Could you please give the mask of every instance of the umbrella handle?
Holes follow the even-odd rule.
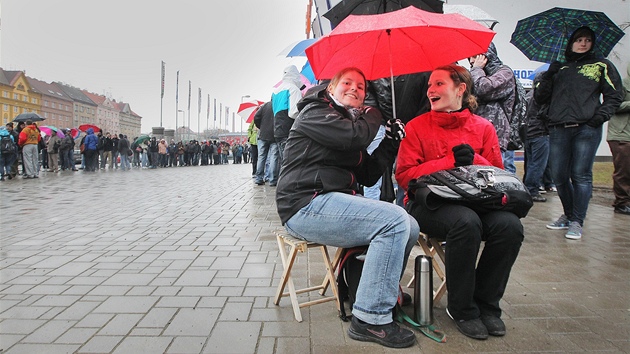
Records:
[[[396,108],[396,104],[395,93],[393,75],[393,63],[391,47],[391,29],[387,29],[386,31],[388,36],[389,55],[390,67],[390,81],[392,96],[392,104],[393,114],[392,116],[395,121],[397,119]]]

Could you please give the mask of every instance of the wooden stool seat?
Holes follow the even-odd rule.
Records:
[[[274,304],[278,305],[282,297],[289,296],[291,301],[295,317],[298,322],[302,322],[301,308],[330,301],[336,301],[339,311],[338,292],[336,283],[335,272],[340,261],[343,248],[338,248],[332,262],[326,245],[306,241],[295,238],[291,236],[284,230],[276,230],[275,233],[284,270],[277,289]],[[319,248],[322,254],[325,270],[324,281],[319,285],[300,289],[296,289],[292,277],[291,272],[298,253],[307,253],[309,248]],[[312,292],[317,290],[324,297],[310,301],[298,302],[297,294]],[[324,296],[329,285],[332,291],[332,296]],[[288,286],[288,291],[284,292],[286,286]]]

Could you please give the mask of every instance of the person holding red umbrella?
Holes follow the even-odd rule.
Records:
[[[338,72],[328,85],[314,89],[298,103],[299,113],[288,135],[276,196],[278,213],[283,224],[290,234],[304,240],[345,248],[369,245],[352,312],[353,316],[348,335],[355,340],[375,342],[388,347],[408,347],[415,343],[415,334],[393,322],[392,312],[399,294],[399,281],[410,253],[419,236],[419,227],[416,221],[399,206],[359,196],[358,184],[372,186],[382,175],[385,168],[393,163],[400,142],[405,136],[402,122],[393,120],[386,123],[386,136],[370,156],[366,150],[381,126],[382,116],[377,109],[364,105],[367,83],[362,71],[356,68],[345,68]]]
[[[517,257],[524,237],[522,225],[517,215],[506,211],[479,213],[466,206],[445,203],[437,208],[430,208],[418,197],[411,201],[407,201],[406,208],[422,227],[423,232],[432,237],[446,240],[445,259],[448,299],[447,314],[454,320],[459,331],[470,338],[487,339],[488,335],[503,336],[506,332],[506,327],[500,318],[502,313],[499,303],[504,293],[512,267]],[[427,93],[431,106],[431,111],[415,118],[407,124],[408,137],[401,142],[397,163],[396,180],[412,197],[417,187],[416,178],[442,170],[475,164],[503,168],[501,152],[495,128],[488,120],[472,113],[477,106],[476,98],[472,95],[473,81],[470,73],[463,67],[452,64],[436,68],[431,74]],[[486,243],[477,263],[482,239]]]

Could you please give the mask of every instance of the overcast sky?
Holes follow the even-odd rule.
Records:
[[[166,1],[134,0],[109,0],[104,2],[80,0],[1,0],[0,67],[6,70],[24,70],[28,76],[48,82],[59,81],[99,94],[109,94],[114,100],[128,102],[134,111],[142,117],[142,132],[149,132],[152,126],[160,126],[160,110],[161,60],[166,63],[165,92],[163,102],[162,125],[169,130],[175,128],[175,115],[176,71],[180,70],[179,83],[179,109],[186,111],[186,119],[180,112],[178,126],[188,119],[188,80],[192,82],[190,117],[191,128],[196,131],[198,126],[198,88],[202,89],[201,118],[201,130],[207,127],[208,93],[211,100],[209,126],[213,127],[213,100],[230,108],[229,124],[232,128],[232,112],[236,112],[242,96],[249,95],[254,99],[269,101],[273,86],[281,79],[283,68],[294,63],[300,71],[306,58],[286,58],[277,55],[291,43],[306,38],[305,31],[307,0],[188,0]],[[241,130],[237,114],[236,131]],[[225,127],[225,116],[221,127]]]

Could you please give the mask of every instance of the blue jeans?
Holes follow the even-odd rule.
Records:
[[[524,184],[532,196],[539,194],[539,187],[543,185],[543,177],[547,164],[549,153],[549,135],[532,138],[528,138],[525,143],[526,169]]]
[[[419,236],[419,227],[417,222],[403,209],[393,204],[338,192],[331,192],[316,197],[287,221],[285,226],[288,232],[296,237],[313,242],[344,248],[369,245],[352,313],[360,319],[371,324],[380,325],[392,322],[392,309],[396,303],[399,291],[399,282],[409,255]]]
[[[505,170],[514,174],[516,173],[516,167],[514,163],[514,151],[510,150],[507,150],[502,152],[502,158],[504,166],[504,170]]]
[[[121,154],[120,155],[121,162],[120,163],[122,172],[123,171],[128,170],[132,169],[131,168],[129,161],[129,158],[126,152]]]
[[[276,184],[278,179],[278,175],[277,173],[279,169],[278,164],[278,147],[276,143],[272,141],[264,140],[259,139],[257,144],[258,148],[258,160],[255,181],[257,183],[263,183],[265,175],[265,166],[268,158],[269,160],[269,165],[268,169],[269,179],[270,184]]]
[[[576,127],[550,126],[550,145],[549,158],[553,179],[556,185],[558,195],[562,203],[564,213],[570,221],[576,221],[583,225],[584,220],[592,193],[592,169],[596,152],[602,137],[602,127],[594,128],[584,124]]]
[[[372,186],[364,186],[364,196],[371,199],[380,200],[381,187],[382,181],[382,177]],[[367,148],[367,152],[371,155],[375,149],[379,146],[385,135],[385,126],[381,125],[374,139]]]

